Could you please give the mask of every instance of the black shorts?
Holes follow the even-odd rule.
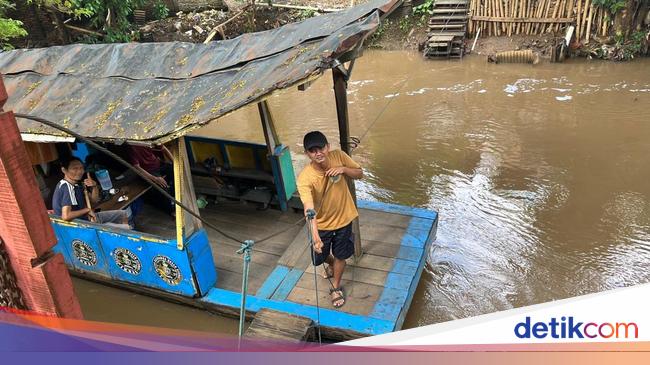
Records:
[[[323,243],[323,247],[321,253],[314,252],[313,262],[315,266],[321,265],[331,253],[335,258],[344,260],[350,257],[354,254],[354,235],[352,231],[352,223],[348,224],[348,225],[338,229],[329,231],[325,230],[319,230],[318,233],[320,238]]]

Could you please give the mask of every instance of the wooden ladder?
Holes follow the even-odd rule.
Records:
[[[429,30],[428,35],[428,39],[424,48],[424,55],[429,58],[462,58],[464,54],[464,41],[467,29],[467,24],[469,16],[469,0],[439,0],[434,3],[434,7],[428,25]]]

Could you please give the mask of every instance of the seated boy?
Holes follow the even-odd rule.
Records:
[[[58,183],[53,194],[52,203],[53,210],[65,220],[70,221],[78,218],[102,224],[107,224],[125,229],[130,229],[128,222],[129,217],[126,211],[120,210],[93,212],[86,205],[84,190],[87,187],[91,188],[90,199],[91,203],[95,203],[99,201],[99,189],[96,182],[88,176],[84,180],[85,169],[80,159],[76,157],[72,157],[62,162],[61,170],[65,177]],[[83,180],[83,184],[79,183]]]

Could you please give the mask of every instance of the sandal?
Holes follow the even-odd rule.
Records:
[[[333,273],[334,275],[333,268],[331,265],[326,265],[326,267],[324,263],[324,271],[325,273],[321,276],[326,279],[333,278]]]
[[[331,299],[332,305],[333,307],[338,308],[342,307],[345,303],[345,299],[344,294],[342,288],[331,288],[330,291],[330,295],[335,294]],[[334,304],[336,303],[341,303],[338,305]]]

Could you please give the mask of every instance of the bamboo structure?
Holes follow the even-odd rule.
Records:
[[[579,42],[586,43],[595,35],[606,36],[611,29],[611,23],[613,18],[608,10],[594,5],[592,0],[471,0],[469,8],[469,17],[468,31],[470,36],[476,35],[478,29],[482,29],[481,36],[493,36],[525,34],[530,35],[538,35],[546,33],[563,33],[569,25],[575,25],[575,37]]]

